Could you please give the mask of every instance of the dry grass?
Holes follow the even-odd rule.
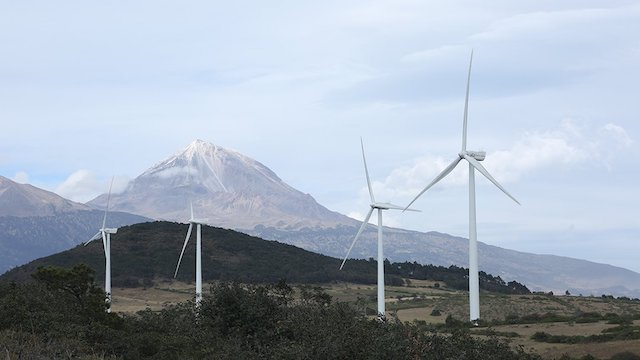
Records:
[[[160,310],[167,305],[186,301],[193,298],[195,291],[195,286],[177,281],[175,282],[162,282],[152,288],[119,288],[113,289],[112,302],[112,311],[126,313],[132,313],[149,308],[155,311]]]
[[[597,323],[577,324],[563,323],[529,324],[508,325],[492,327],[496,332],[515,332],[521,336],[511,339],[513,346],[521,345],[526,349],[531,349],[546,358],[558,358],[565,354],[578,358],[590,354],[598,358],[607,359],[618,352],[629,351],[640,355],[640,340],[618,341],[599,343],[571,344],[558,344],[537,342],[532,340],[531,337],[535,332],[542,331],[554,335],[563,335],[572,336],[577,335],[586,336],[599,334],[605,329],[614,327],[617,325],[611,325],[604,322]]]
[[[403,322],[417,320],[423,320],[428,323],[435,324],[443,324],[448,314],[441,312],[441,316],[431,316],[432,311],[437,308],[433,307],[423,307],[419,308],[415,308],[398,310],[397,313],[398,318]]]
[[[640,314],[640,304],[594,297],[554,296],[542,295],[506,295],[481,293],[481,317],[486,320],[504,320],[507,315],[521,316],[536,313],[540,314],[549,313],[571,316],[579,312],[593,312],[601,314],[613,313],[618,314]],[[627,351],[640,354],[640,340],[579,344],[552,344],[533,341],[530,337],[536,332],[541,331],[554,335],[579,335],[586,336],[600,334],[604,329],[616,326],[602,322],[581,324],[563,323],[524,324],[495,326],[491,328],[499,333],[517,333],[519,337],[509,338],[514,346],[520,345],[527,349],[531,349],[546,358],[558,358],[565,353],[577,358],[590,354],[598,358],[607,359],[618,352]],[[410,286],[386,287],[386,296],[387,310],[391,313],[395,313],[401,321],[421,320],[434,324],[444,323],[447,316],[451,315],[458,319],[468,319],[468,293],[449,289],[442,282],[440,288],[434,288],[435,281],[412,280]],[[157,282],[153,288],[113,289],[113,311],[131,313],[148,308],[159,311],[165,305],[193,299],[194,285],[185,283],[164,281]],[[323,290],[333,297],[335,301],[345,301],[349,302],[364,301],[369,308],[376,309],[376,286],[344,283],[322,285]],[[441,311],[441,316],[430,316],[434,309]],[[208,289],[208,285],[204,285],[204,290]],[[640,325],[640,321],[636,321],[635,325]]]

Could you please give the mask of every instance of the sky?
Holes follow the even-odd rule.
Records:
[[[533,253],[563,255],[616,265],[640,272],[639,172],[640,92],[640,1],[420,1],[416,0],[362,1],[157,1],[24,1],[0,1],[0,175],[44,188],[82,203],[106,191],[111,177],[116,176],[116,191],[147,169],[199,138],[240,152],[265,164],[292,186],[311,195],[327,208],[361,219],[368,210],[369,199],[359,145],[362,136],[376,199],[405,205],[458,155],[460,148],[467,69],[472,48],[474,53],[470,88],[468,149],[487,151],[484,167],[523,205],[518,205],[477,174],[478,240],[496,246]],[[421,213],[386,213],[385,224],[420,231],[437,231],[468,237],[467,167],[462,165],[414,203]]]

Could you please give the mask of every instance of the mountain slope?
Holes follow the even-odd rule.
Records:
[[[332,226],[350,220],[344,216],[330,211],[319,204],[309,195],[301,193],[285,183],[274,173],[262,164],[239,153],[197,139],[184,150],[172,156],[149,169],[132,181],[123,193],[112,195],[111,202],[113,209],[142,215],[157,219],[183,221],[189,218],[189,200],[193,201],[194,210],[197,217],[208,217],[208,224],[228,228],[239,228],[250,229],[259,224],[291,229],[309,226]],[[107,197],[103,195],[87,203],[92,207],[103,208]]]
[[[351,260],[343,270],[338,269],[342,260],[311,252],[280,242],[264,240],[231,230],[205,226],[202,228],[203,260],[203,276],[205,281],[230,280],[246,283],[273,283],[282,279],[295,283],[325,283],[340,281],[368,284],[374,284],[377,280],[377,265],[375,261],[361,260]],[[150,222],[123,227],[112,238],[112,283],[116,287],[147,285],[158,280],[165,281],[173,278],[177,259],[181,250],[184,235],[188,225],[166,222]],[[96,271],[99,279],[104,279],[104,258],[102,246],[98,241],[30,262],[1,276],[0,280],[15,281],[26,281],[39,266],[57,266],[69,268],[81,263],[87,264]],[[451,289],[466,290],[468,272],[463,268],[424,266],[413,263],[386,263],[385,282],[391,285],[400,285],[404,283],[403,278],[441,281]],[[500,293],[525,294],[530,292],[523,284],[509,283],[488,274],[480,274],[480,289]],[[193,239],[187,247],[178,275],[179,280],[192,282],[194,278],[195,245]]]
[[[364,260],[351,262],[348,269],[339,270],[340,260],[274,241],[268,241],[230,230],[203,226],[202,231],[203,276],[205,281],[219,280],[235,280],[245,282],[276,282],[283,278],[290,282],[313,283],[322,283],[337,280],[372,284],[376,282],[376,267]],[[123,227],[112,238],[111,246],[112,264],[112,282],[114,287],[132,286],[158,279],[172,279],[188,225],[168,222],[150,222]],[[12,270],[3,275],[1,279],[8,280],[23,281],[30,278],[30,274],[40,266],[56,266],[69,267],[84,262],[95,270],[98,279],[104,279],[104,256],[102,244],[97,241],[84,246],[78,246],[72,249],[37,260]],[[193,237],[185,251],[178,276],[179,280],[192,282],[194,277],[195,259],[195,243]]]
[[[85,205],[67,200],[51,192],[26,184],[19,184],[8,179],[0,175],[0,217],[7,216],[23,217],[42,216],[52,216],[58,214],[72,211],[91,210],[91,208]]]
[[[95,210],[83,204],[73,202],[63,198],[51,192],[29,185],[18,184],[6,178],[0,176],[0,273],[34,259],[68,249],[90,238],[102,224],[104,211]],[[116,227],[149,220],[140,216],[118,212],[109,213],[108,225]]]
[[[563,293],[567,290],[574,294],[594,295],[609,294],[620,296],[640,297],[640,274],[623,268],[583,260],[551,255],[539,255],[506,249],[478,242],[479,260],[480,270],[508,279],[512,279],[528,286],[531,290],[550,291],[557,293]],[[407,261],[445,266],[454,265],[468,268],[468,239],[435,232],[427,233],[384,227],[385,256],[392,261]],[[332,256],[343,257],[360,226],[341,225],[331,228],[308,228],[291,231],[259,226],[248,233],[267,239],[273,239]],[[363,233],[349,256],[356,258],[376,257],[377,226],[369,225]]]

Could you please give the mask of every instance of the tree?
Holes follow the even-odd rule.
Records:
[[[97,287],[95,281],[95,274],[94,270],[84,264],[79,264],[70,269],[66,269],[57,267],[39,267],[32,277],[51,291],[56,292],[61,292],[70,295],[75,300],[77,305],[87,314],[97,314],[105,311],[110,304],[105,303],[106,295],[103,290]]]

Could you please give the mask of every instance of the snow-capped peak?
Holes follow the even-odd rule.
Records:
[[[226,149],[202,140],[195,140],[182,150],[149,169],[132,181],[124,192],[112,196],[112,208],[163,219],[182,220],[189,218],[189,204],[193,204],[198,217],[209,218],[213,225],[247,229],[259,224],[265,224],[283,226],[325,223],[333,224],[344,220],[340,216],[317,204],[313,198],[291,187],[284,182],[271,170],[259,162],[236,151]],[[105,197],[91,203],[101,205]]]

